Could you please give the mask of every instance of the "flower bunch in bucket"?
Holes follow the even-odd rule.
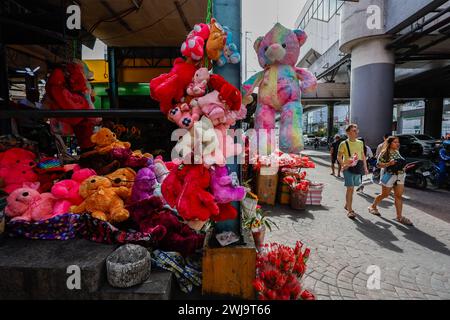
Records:
[[[303,171],[303,172],[286,176],[283,180],[286,184],[288,184],[292,192],[293,191],[299,192],[307,194],[309,190],[310,182],[311,181],[306,180],[306,172]]]
[[[272,232],[272,225],[278,228],[278,227],[274,221],[267,217],[270,212],[263,210],[261,206],[257,204],[254,215],[249,215],[244,212],[244,219],[243,224],[245,229],[251,230],[255,243],[256,248],[260,249],[264,243],[265,233],[266,229]]]
[[[307,290],[302,289],[301,279],[306,271],[306,263],[309,257],[310,251],[307,247],[303,251],[303,244],[298,240],[294,249],[277,243],[266,244],[258,255],[256,264],[257,272],[257,276],[253,283],[254,288],[257,292],[257,298],[260,300],[314,300],[315,296]]]

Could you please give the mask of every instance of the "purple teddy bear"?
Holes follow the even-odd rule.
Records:
[[[140,169],[137,173],[134,184],[132,190],[131,199],[131,203],[136,203],[149,198],[152,196],[155,189],[155,184],[157,183],[157,179],[156,175],[154,171],[154,165],[152,164],[147,167]]]
[[[210,185],[212,192],[217,203],[228,203],[234,201],[241,201],[244,197],[246,193],[245,188],[241,186],[235,186],[233,183],[232,177],[228,174],[228,170],[226,166],[216,166],[210,169],[211,178]]]

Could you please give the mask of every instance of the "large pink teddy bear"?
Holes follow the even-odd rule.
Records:
[[[203,96],[206,92],[208,82],[210,77],[209,72],[207,68],[199,68],[196,72],[194,76],[193,80],[188,86],[186,91],[188,95],[194,97],[198,97]]]
[[[234,186],[233,184],[232,177],[228,173],[228,168],[225,166],[215,166],[210,169],[211,179],[210,187],[215,199],[219,203],[228,203],[234,201],[241,201],[244,197],[246,193],[245,188],[241,186]]]
[[[97,174],[94,170],[87,168],[82,169],[78,166],[74,167],[74,172],[71,179],[62,180],[53,185],[51,190],[51,194],[55,197],[56,201],[53,207],[53,215],[57,215],[66,213],[70,212],[70,207],[79,205],[83,202],[83,198],[80,196],[79,191],[80,184],[86,179]]]
[[[193,29],[188,35],[185,41],[181,46],[181,51],[182,55],[193,60],[198,61],[202,59],[204,54],[204,45],[210,34],[210,29],[208,25],[203,23],[195,25]]]
[[[314,90],[316,86],[316,77],[307,70],[295,66],[300,53],[300,47],[305,43],[307,36],[303,30],[290,30],[278,23],[263,37],[259,37],[254,44],[254,48],[257,54],[259,63],[264,70],[257,73],[246,81],[243,85],[243,98],[245,103],[251,103],[251,95],[255,89],[259,88],[257,106],[255,117],[255,128],[265,132],[275,129],[275,119],[276,113],[281,112],[279,139],[280,139],[280,150],[287,153],[299,153],[303,148],[301,91]],[[259,148],[266,148],[269,152],[274,150],[275,142],[272,138],[264,139],[259,131]]]
[[[181,128],[190,129],[196,121],[200,119],[202,113],[200,107],[196,106],[191,106],[184,102],[178,104],[173,108],[169,112],[167,116],[169,120],[177,124]]]
[[[51,193],[43,193],[41,194],[35,189],[39,187],[37,183],[34,187],[25,187],[14,190],[7,198],[7,205],[5,209],[5,213],[7,216],[12,218],[12,221],[18,220],[33,221],[39,221],[51,218],[54,216],[53,211],[53,207],[55,199]]]

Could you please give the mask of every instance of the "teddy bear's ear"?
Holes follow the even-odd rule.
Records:
[[[296,29],[298,30],[293,30],[299,42],[300,47],[301,46],[305,43],[307,39],[307,35],[306,32],[300,29]]]
[[[38,190],[40,186],[40,183],[38,182],[24,182],[23,185],[24,188],[29,188],[34,190]]]
[[[259,36],[261,37],[258,37],[255,41],[253,46],[255,51],[256,51],[257,54],[261,43],[264,38],[265,37]]]
[[[97,141],[98,133],[96,133],[92,135],[90,139],[92,143],[97,143]]]
[[[126,168],[126,170],[132,174],[134,176],[136,176],[136,174],[135,170],[134,170],[130,168]]]

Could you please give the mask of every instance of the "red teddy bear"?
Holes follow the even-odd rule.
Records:
[[[38,175],[32,170],[35,166],[35,161],[36,156],[33,152],[19,148],[12,148],[4,152],[0,153],[0,174],[1,186],[5,192],[10,193],[19,188],[22,188],[24,183],[33,183],[38,181]]]
[[[195,65],[181,58],[175,59],[173,67],[170,72],[161,75],[155,78],[150,81],[150,94],[153,99],[159,101],[161,111],[166,115],[173,106],[174,103],[181,101],[185,94],[185,90],[191,82],[196,70]]]
[[[167,251],[174,251],[179,252],[184,256],[190,255],[203,246],[204,236],[196,233],[184,223],[180,222],[176,216],[169,211],[164,209],[162,199],[156,196],[153,196],[145,200],[130,206],[129,207],[130,214],[135,223],[139,226],[139,231],[151,234],[156,243],[155,247]]]
[[[207,191],[210,183],[210,174],[208,169],[202,165],[181,165],[173,169],[162,183],[161,190],[163,196],[169,205],[177,210],[179,215],[186,221],[194,220],[207,221],[210,217],[219,215],[219,208],[212,194]]]

